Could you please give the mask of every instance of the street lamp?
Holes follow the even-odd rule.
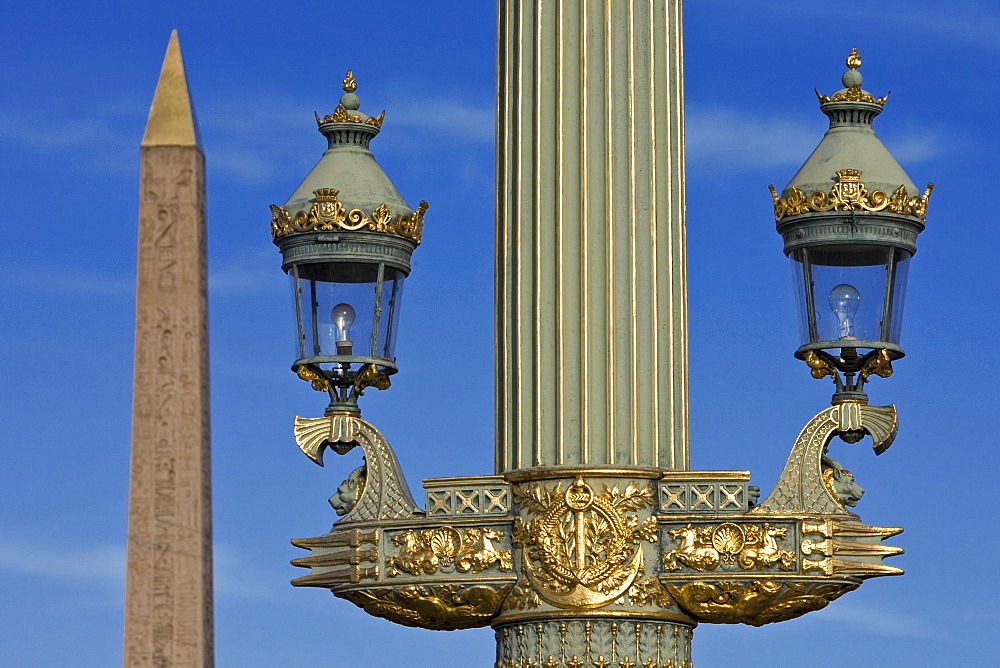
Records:
[[[837,387],[833,402],[868,401],[862,387],[871,374],[887,377],[892,373],[891,361],[904,356],[899,343],[909,260],[916,251],[916,236],[923,230],[931,184],[921,194],[872,131],[872,120],[882,112],[887,96],[877,99],[861,88],[860,59],[855,48],[847,59],[848,70],[841,79],[845,88],[829,96],[818,94],[821,111],[830,118],[830,130],[780,196],[771,185],[778,231],[784,239],[784,252],[791,261],[802,343],[794,355],[807,362],[815,378],[832,377]]]
[[[319,132],[327,138],[328,150],[283,206],[272,206],[272,237],[283,257],[282,268],[291,279],[296,321],[296,359],[291,368],[318,391],[328,391],[330,398],[327,414],[361,415],[356,402],[367,387],[389,388],[389,376],[397,371],[394,352],[404,280],[410,271],[410,256],[420,242],[426,201],[412,210],[376,163],[368,144],[380,131],[385,112],[375,118],[360,112],[356,81],[349,70],[343,84],[344,93],[335,112],[323,118],[316,116]]]
[[[366,150],[382,121],[361,115],[349,73],[340,107],[318,123],[331,148],[284,207],[272,207],[272,229],[295,289],[299,375],[332,395],[325,417],[295,419],[295,443],[318,465],[327,447],[342,455],[358,446],[365,459],[329,500],[340,519],[323,535],[291,541],[311,553],[291,563],[310,570],[293,585],[324,588],[379,618],[436,631],[493,626],[498,641],[495,668],[689,666],[692,631],[698,623],[765,625],[819,610],[870,578],[903,574],[883,561],[903,551],[882,543],[902,529],[864,524],[853,509],[864,492],[827,450],[835,435],[852,443],[870,434],[877,455],[891,446],[898,428],[894,406],[869,406],[862,387],[871,373],[886,376],[902,351],[898,344],[907,265],[924,220],[931,186],[921,195],[870,129],[884,102],[860,89],[860,58],[852,52],[842,91],[819,100],[832,128],[781,196],[772,189],[777,223],[797,279],[803,335],[798,352],[818,378],[832,375],[837,387],[833,405],[813,416],[798,435],[776,484],[762,501],[748,471],[694,471],[688,467],[687,347],[679,1],[667,2],[673,13],[634,14],[611,2],[608,13],[588,11],[584,3],[501,3],[498,115],[497,258],[497,437],[494,475],[424,479],[422,509],[411,496],[394,451],[374,426],[359,417],[356,400],[366,386],[385,386],[395,366],[391,350],[401,282],[408,272],[426,204],[411,212]],[[595,72],[584,58],[555,56],[591,52],[594,34],[608,37]],[[761,431],[756,417],[741,425],[748,434]],[[537,57],[523,58],[522,45],[534,43]],[[652,28],[632,32],[632,20]],[[662,125],[653,112],[666,108]]]

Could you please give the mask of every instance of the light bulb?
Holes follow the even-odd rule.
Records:
[[[332,308],[330,316],[332,321],[338,331],[337,342],[350,342],[350,327],[355,321],[356,317],[356,313],[353,307],[346,303],[341,303]]]
[[[857,289],[848,284],[840,284],[833,288],[828,295],[828,303],[838,322],[839,334],[840,339],[852,339],[856,338],[854,334],[855,316],[858,310],[861,298]]]

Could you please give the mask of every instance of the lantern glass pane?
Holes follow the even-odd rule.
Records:
[[[911,255],[906,250],[896,249],[895,254],[895,265],[893,273],[892,290],[891,316],[888,326],[888,341],[896,344],[900,343],[901,328],[902,324],[908,273]]]
[[[810,311],[805,288],[807,282],[806,277],[806,266],[803,260],[805,251],[798,250],[790,254],[794,296],[799,333],[800,345],[811,342],[810,331],[811,322],[815,321],[815,312],[811,321],[808,315]]]
[[[364,263],[316,263],[299,265],[291,272],[293,284],[298,273],[297,305],[296,312],[301,316],[301,326],[296,325],[296,354],[303,358],[326,356],[349,356],[370,358],[376,362],[380,359],[392,360],[392,319],[399,306],[404,275],[397,269],[383,266],[380,273],[380,265]],[[337,362],[320,363],[321,369],[332,370]]]
[[[399,313],[402,297],[403,285],[405,277],[401,271],[392,268],[386,267],[382,299],[382,311],[379,324],[379,339],[381,347],[379,356],[395,361],[395,346],[397,337]]]
[[[887,280],[891,254],[899,251],[886,247],[870,247],[859,249],[855,247],[826,246],[817,248],[801,249],[791,254],[798,306],[801,343],[852,341],[884,341],[882,324],[887,288],[890,284]]]

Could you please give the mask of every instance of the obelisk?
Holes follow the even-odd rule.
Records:
[[[126,601],[123,665],[130,667],[212,666],[213,654],[211,529],[204,163],[176,31],[171,35],[141,147],[135,355]]]

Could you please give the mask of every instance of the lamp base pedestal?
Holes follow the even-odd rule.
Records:
[[[577,668],[604,668],[624,666],[639,668],[646,666],[685,668],[691,667],[691,629],[687,625],[644,619],[616,618],[590,618],[574,616],[563,619],[549,619],[500,625],[496,627],[497,657],[495,668],[566,666]]]

